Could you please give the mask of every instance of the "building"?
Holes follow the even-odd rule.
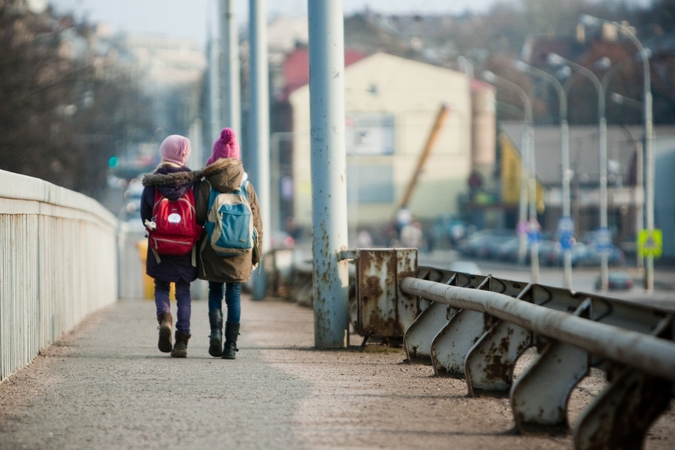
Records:
[[[393,220],[405,192],[411,184],[421,155],[442,106],[447,105],[449,112],[425,165],[420,172],[415,188],[407,206],[414,216],[424,221],[430,221],[441,214],[459,214],[458,196],[467,189],[467,180],[472,170],[472,128],[471,87],[469,78],[463,73],[383,53],[377,53],[349,65],[345,71],[345,92],[348,211],[350,227],[382,227]],[[309,86],[305,84],[290,93],[289,100],[292,110],[293,152],[292,175],[294,193],[293,214],[298,224],[308,227],[311,223],[310,115],[309,100]]]

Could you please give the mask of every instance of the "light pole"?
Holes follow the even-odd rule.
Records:
[[[605,95],[603,85],[596,75],[590,70],[563,57],[552,52],[548,56],[549,63],[556,65],[567,65],[574,69],[591,80],[595,87],[598,93],[599,146],[600,196],[600,203],[599,207],[600,219],[600,230],[603,235],[599,236],[602,246],[612,245],[609,236],[607,213],[608,196],[607,191],[607,129],[605,113]],[[608,290],[608,255],[606,249],[601,249],[601,290]]]
[[[217,128],[216,132],[218,136],[223,125],[232,128],[236,136],[241,136],[241,106],[240,93],[241,85],[240,80],[239,45],[235,6],[235,0],[219,0],[220,26],[220,51],[222,58],[219,67],[220,71],[219,75],[223,81],[219,98],[222,109],[221,122]]]
[[[554,86],[558,94],[559,100],[559,109],[561,141],[562,183],[562,217],[568,229],[564,231],[570,234],[561,238],[561,244],[563,239],[569,241],[563,245],[564,265],[564,286],[570,290],[572,287],[572,272],[571,245],[569,245],[574,234],[574,230],[571,220],[571,203],[570,186],[572,173],[570,169],[569,142],[569,127],[567,117],[567,97],[565,89],[559,81],[552,75],[544,71],[530,65],[522,61],[515,61],[514,63],[517,69],[531,73],[535,76],[545,80]]]
[[[256,187],[260,208],[260,214],[263,224],[270,224],[270,209],[269,136],[269,97],[268,74],[268,59],[266,15],[266,0],[249,0],[249,31],[250,53],[250,80],[249,145],[254,150],[251,154],[253,162],[250,175]],[[263,255],[260,262],[260,270],[253,275],[254,288],[252,297],[255,301],[264,299],[266,290],[265,279],[265,264]],[[270,233],[262,233],[262,249],[269,249]]]
[[[531,103],[527,94],[524,89],[512,82],[489,71],[483,71],[483,78],[488,82],[493,83],[497,82],[515,91],[519,96],[524,105],[526,128],[525,133],[527,146],[523,146],[523,157],[527,157],[529,164],[529,175],[527,179],[527,184],[529,192],[529,230],[533,233],[538,232],[538,228],[536,206],[536,180],[534,146],[534,134]],[[538,239],[534,238],[531,242],[530,248],[531,270],[531,282],[538,283],[539,277]],[[525,179],[524,175],[526,171],[521,168],[521,215],[523,210],[523,206],[522,196]],[[520,231],[521,249],[526,245],[525,234]],[[524,220],[524,213],[521,219]]]
[[[526,260],[527,246],[527,239],[526,230],[521,230],[521,224],[527,224],[528,194],[528,168],[526,154],[521,154],[520,181],[519,208],[519,220],[517,230],[519,235],[518,264],[525,264]],[[522,116],[525,124],[520,134],[520,148],[525,152],[528,148],[528,142],[529,136],[527,123],[527,114],[522,110],[512,105],[502,102],[496,101],[497,104],[518,113]]]
[[[635,222],[636,235],[640,231],[644,229],[644,170],[643,166],[644,160],[643,141],[636,141],[636,175],[634,191],[635,215],[636,213]],[[611,100],[618,104],[632,107],[639,110],[643,110],[643,103],[638,101],[613,92],[610,96]],[[644,276],[644,257],[638,254],[636,263],[639,270]]]
[[[602,19],[584,14],[580,18],[580,22],[590,25],[596,25],[603,22],[612,24],[621,29],[637,48],[643,63],[643,76],[644,80],[643,85],[644,109],[645,142],[646,196],[647,208],[646,227],[649,233],[653,233],[654,227],[654,204],[655,182],[654,177],[655,171],[654,150],[653,119],[650,68],[649,63],[649,53],[631,30],[623,24]],[[654,263],[653,256],[646,256],[645,290],[652,292],[654,288]]]

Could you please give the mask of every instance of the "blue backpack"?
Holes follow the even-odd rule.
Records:
[[[248,182],[244,181],[238,190],[224,193],[219,192],[212,187],[210,193],[207,216],[205,227],[208,241],[218,256],[226,257],[247,254],[257,248],[257,237],[258,233],[253,224],[253,217],[246,189]]]

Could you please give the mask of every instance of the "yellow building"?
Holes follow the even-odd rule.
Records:
[[[471,95],[469,78],[463,73],[379,52],[349,66],[345,69],[345,93],[348,210],[350,226],[377,226],[391,221],[414,174],[417,164],[442,106],[447,104],[449,112],[419,178],[408,205],[412,215],[422,220],[432,219],[441,214],[458,214],[458,195],[466,190],[467,180],[471,171]],[[291,93],[289,99],[293,113],[294,146],[293,150],[294,216],[299,225],[309,226],[311,222],[310,115],[309,86],[305,85]]]

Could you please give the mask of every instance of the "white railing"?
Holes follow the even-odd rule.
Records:
[[[86,315],[117,301],[117,219],[96,201],[83,195],[37,179],[0,170],[0,382],[32,361],[39,352],[75,326]]]

